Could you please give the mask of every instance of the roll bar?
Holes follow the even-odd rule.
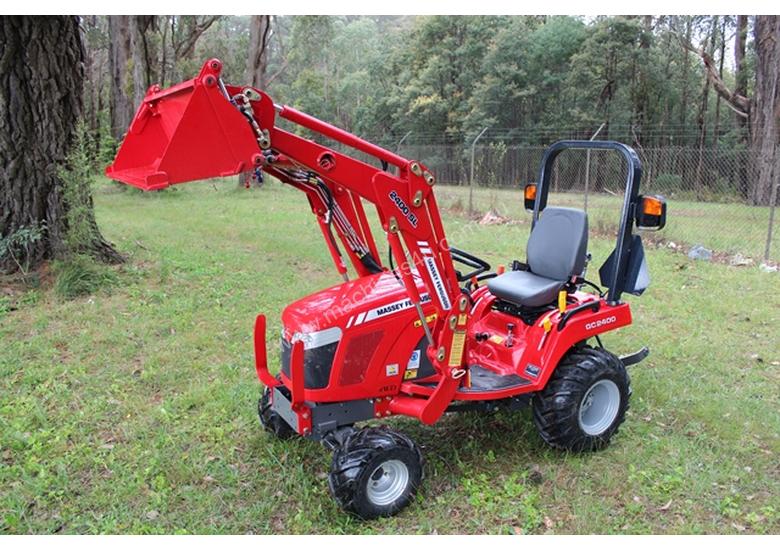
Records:
[[[532,220],[532,230],[538,220],[541,212],[546,206],[553,164],[555,160],[563,151],[572,149],[611,150],[622,154],[627,164],[627,175],[622,209],[614,256],[613,269],[607,283],[608,289],[607,302],[618,303],[625,287],[625,273],[632,246],[633,223],[639,196],[639,187],[642,174],[641,162],[634,149],[622,143],[610,141],[565,140],[555,143],[546,149],[542,159]]]

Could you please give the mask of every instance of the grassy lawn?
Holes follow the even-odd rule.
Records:
[[[627,420],[609,448],[595,454],[569,455],[548,449],[538,437],[528,412],[485,417],[473,413],[446,416],[433,428],[402,418],[389,421],[424,446],[428,475],[416,501],[398,517],[363,524],[342,513],[328,495],[326,476],[331,456],[319,445],[303,440],[277,442],[260,429],[254,409],[260,388],[253,370],[252,325],[257,312],[269,314],[269,335],[279,334],[279,311],[290,301],[338,281],[303,195],[274,183],[250,192],[230,182],[190,184],[169,192],[144,195],[101,182],[94,199],[103,233],[131,258],[117,270],[119,284],[91,296],[66,302],[45,286],[17,299],[19,310],[0,313],[0,533],[185,532],[216,533],[780,533],[780,277],[757,269],[698,262],[664,249],[647,250],[653,284],[642,298],[631,297],[636,324],[606,337],[604,345],[621,354],[647,344],[653,353],[644,363],[631,368],[633,396]],[[444,214],[450,242],[498,264],[523,257],[528,226],[517,195],[497,201],[523,223],[483,226],[449,211]],[[604,260],[613,243],[592,238],[591,247],[597,265]],[[674,238],[676,208],[670,206],[669,238]],[[445,205],[456,199],[451,189],[440,190]],[[477,197],[481,208],[493,199],[486,191]],[[272,344],[269,360],[278,361],[278,349]]]
[[[672,196],[667,198],[668,208],[668,225],[661,235],[665,238],[685,247],[686,253],[689,247],[697,244],[727,255],[740,254],[754,259],[756,264],[760,264],[764,257],[768,229],[769,207],[756,207],[738,203],[698,202],[678,199]],[[473,200],[474,209],[481,213],[491,209],[504,216],[517,219],[525,219],[527,215],[523,208],[521,189],[479,188],[475,194]],[[617,227],[623,197],[603,193],[589,196],[588,213],[591,226],[601,231]],[[438,194],[441,205],[468,210],[468,186],[443,186]],[[549,203],[584,208],[584,193],[551,193]],[[770,249],[770,260],[780,263],[780,212],[776,212],[773,237]],[[655,191],[650,186],[640,191],[651,194]]]

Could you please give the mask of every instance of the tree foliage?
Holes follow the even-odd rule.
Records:
[[[483,140],[543,145],[560,138],[589,138],[599,129],[599,138],[621,140],[639,148],[661,146],[750,148],[755,130],[722,93],[727,88],[747,102],[753,97],[758,71],[754,16],[600,16],[591,18],[563,16],[242,16],[213,18],[209,16],[111,16],[129,18],[129,31],[90,15],[92,51],[112,50],[117,41],[129,47],[123,82],[129,97],[138,89],[138,78],[162,78],[164,86],[195,74],[204,59],[216,56],[223,60],[226,81],[244,84],[250,60],[276,102],[289,104],[389,147],[408,134],[407,143],[466,144],[487,127]],[[98,96],[88,103],[98,110],[122,101],[99,100],[118,85],[106,82],[105,70],[88,72]],[[140,58],[157,60],[138,71],[138,44],[146,48]],[[95,130],[110,117],[87,116]],[[742,174],[743,196],[749,197],[749,176]],[[252,31],[262,30],[264,39],[251,41]]]

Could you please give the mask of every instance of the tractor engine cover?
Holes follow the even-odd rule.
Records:
[[[376,396],[384,388],[399,387],[408,366],[415,369],[429,362],[419,360],[424,354],[424,333],[414,305],[408,298],[403,284],[390,271],[380,273],[345,282],[303,298],[289,305],[282,314],[281,371],[289,380],[291,348],[294,342],[300,340],[304,342],[304,387],[308,390],[327,390],[327,401],[338,400],[332,390],[341,387],[350,392],[351,398]],[[428,295],[421,291],[424,311],[431,323],[433,309]]]

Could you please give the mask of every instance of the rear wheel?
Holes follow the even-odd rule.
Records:
[[[258,402],[258,414],[260,422],[264,429],[270,433],[281,439],[287,439],[297,434],[279,414],[272,409],[271,396],[271,388],[265,387],[262,395]]]
[[[625,367],[618,357],[604,349],[585,346],[572,350],[562,359],[544,389],[533,397],[533,419],[542,438],[553,447],[574,451],[596,450],[607,446],[610,440],[624,420],[630,394],[630,380]]]
[[[422,479],[423,471],[423,456],[416,444],[403,434],[384,428],[369,427],[351,434],[334,453],[329,480],[330,493],[343,509],[363,519],[370,519],[394,515],[410,503]]]

